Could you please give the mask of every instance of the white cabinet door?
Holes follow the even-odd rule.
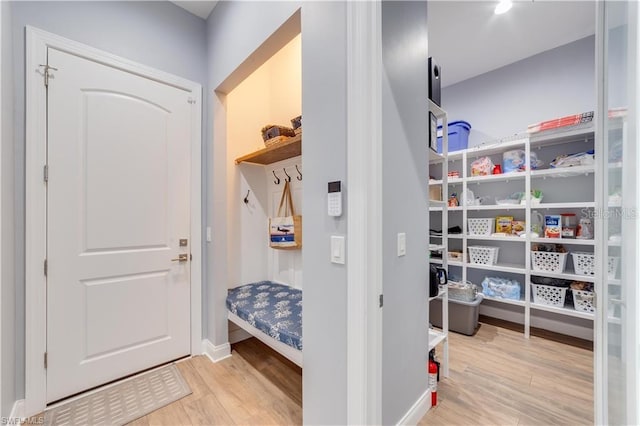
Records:
[[[48,162],[49,168],[47,226],[48,273],[47,282],[47,401],[51,402],[139,371],[190,354],[190,261],[171,261],[183,253],[189,254],[189,247],[179,246],[179,239],[188,237],[190,230],[190,111],[187,92],[131,73],[50,48],[48,52],[48,64],[56,69],[48,87]]]

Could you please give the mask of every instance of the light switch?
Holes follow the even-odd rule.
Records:
[[[406,234],[404,233],[398,233],[397,236],[397,256],[400,257],[406,255]]]
[[[341,264],[345,264],[345,236],[331,236],[331,254],[330,258],[332,263]]]

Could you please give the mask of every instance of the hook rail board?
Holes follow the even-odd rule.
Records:
[[[279,143],[270,146],[246,155],[239,157],[235,160],[236,165],[244,162],[257,164],[266,165],[301,155],[301,135],[296,135],[296,136]]]

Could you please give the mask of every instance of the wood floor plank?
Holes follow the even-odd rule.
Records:
[[[536,337],[525,339],[522,333],[488,324],[482,324],[476,335],[472,337],[451,333],[450,338],[450,377],[441,381],[438,388],[439,404],[424,416],[419,424],[464,424],[485,425],[506,424],[549,425],[558,424],[585,425],[593,423],[593,365],[593,354],[590,350]]]
[[[266,352],[260,347],[262,344],[258,339],[248,339],[232,345],[232,349],[238,353],[265,378],[272,383],[300,406],[302,403],[300,390],[302,387],[302,369],[298,366],[276,352]]]
[[[145,417],[140,418],[133,421],[128,424],[131,426],[149,426],[148,417],[149,416],[145,416]]]
[[[189,385],[192,391],[192,393],[189,397],[193,399],[198,399],[210,393],[209,389],[206,384],[202,378],[195,369],[194,364],[191,360],[187,360],[176,364],[180,372]],[[197,358],[205,358],[201,356]]]
[[[476,335],[471,337],[452,333],[450,337],[450,377],[442,380],[438,387],[439,403],[420,420],[419,425],[584,425],[593,424],[593,351],[537,337],[525,339],[522,333],[488,324],[482,324]],[[302,424],[302,371],[254,338],[233,346],[233,356],[214,364],[207,357],[196,356],[177,365],[194,394],[132,423],[141,426],[185,424],[202,425],[229,424],[253,425]]]
[[[142,421],[147,421],[149,426],[164,425],[169,425],[182,426],[191,425],[190,419],[179,400],[175,402],[157,410],[142,418]]]
[[[233,419],[226,410],[220,403],[214,395],[208,394],[196,399],[186,400],[181,401],[184,410],[187,414],[192,425],[229,425],[234,423]]]

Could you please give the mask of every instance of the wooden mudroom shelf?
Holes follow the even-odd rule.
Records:
[[[257,164],[266,165],[301,155],[301,133],[289,139],[265,148],[237,158],[234,163],[239,164],[244,162]]]

